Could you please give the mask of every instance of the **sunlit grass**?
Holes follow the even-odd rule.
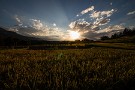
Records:
[[[23,49],[15,50],[0,50],[0,89],[50,89],[56,89],[60,90],[64,89],[83,89],[81,90],[91,89],[134,89],[135,75],[135,51],[133,50],[114,49],[102,48],[96,48],[94,47],[89,49],[59,50],[27,50]]]

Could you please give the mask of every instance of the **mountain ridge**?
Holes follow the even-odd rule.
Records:
[[[33,37],[24,36],[19,34],[15,32],[9,31],[1,27],[0,28],[0,38],[4,38],[11,37],[16,38],[22,40],[41,40],[41,39]]]

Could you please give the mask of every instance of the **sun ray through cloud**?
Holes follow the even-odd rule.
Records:
[[[8,27],[10,31],[13,31],[23,35],[33,35],[31,36],[42,38],[42,39],[51,38],[51,40],[68,40],[68,37],[70,37],[69,30],[73,31],[71,32],[76,32],[76,31],[80,34],[79,38],[75,38],[77,39],[88,38],[93,39],[95,35],[97,38],[99,34],[99,38],[103,32],[104,33],[110,34],[111,33],[105,31],[112,31],[114,30],[107,27],[113,27],[111,26],[130,27],[135,25],[133,21],[135,16],[135,10],[133,1],[129,2],[128,1],[124,2],[118,0],[117,2],[111,1],[104,2],[97,3],[97,0],[87,1],[79,1],[75,0],[72,4],[70,1],[55,0],[49,1],[43,1],[39,0],[39,2],[35,1],[31,2],[31,0],[26,3],[25,3],[26,8],[22,5],[23,1],[19,2],[11,2],[11,5],[7,5],[7,0],[0,2],[0,11],[1,9],[0,18],[1,18],[0,22],[3,26],[5,23],[4,27]],[[117,27],[114,28],[117,30],[121,30],[121,28]],[[125,23],[124,26],[120,24]],[[118,5],[122,3],[122,6]],[[125,7],[125,10],[123,10],[123,7]],[[25,8],[22,8],[20,7],[24,7]],[[32,6],[30,7],[27,6]]]

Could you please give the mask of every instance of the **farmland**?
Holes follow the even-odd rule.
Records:
[[[59,90],[78,89],[85,90],[110,89],[108,90],[117,89],[135,89],[134,85],[135,81],[135,55],[134,44],[115,43],[111,44],[107,43],[90,43],[92,44],[87,44],[85,45],[89,47],[84,49],[80,48],[68,49],[59,49],[58,44],[57,46],[58,48],[53,50],[53,49],[49,50],[43,49],[35,50],[31,48],[35,47],[34,48],[39,46],[34,46],[30,48],[12,49],[8,49],[0,50],[0,89],[22,89],[37,90],[43,89],[48,90],[52,89]],[[81,44],[80,44],[79,46],[85,46]]]

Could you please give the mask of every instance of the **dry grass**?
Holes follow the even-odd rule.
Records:
[[[133,50],[116,49],[102,48],[97,47],[97,48],[86,49],[62,50],[25,50],[21,49],[15,50],[0,50],[0,89],[32,89],[30,90],[46,89],[50,90],[51,89],[57,90],[78,89],[84,90],[99,89],[111,89],[109,90],[116,89],[135,89],[134,85],[135,81],[135,51]]]

